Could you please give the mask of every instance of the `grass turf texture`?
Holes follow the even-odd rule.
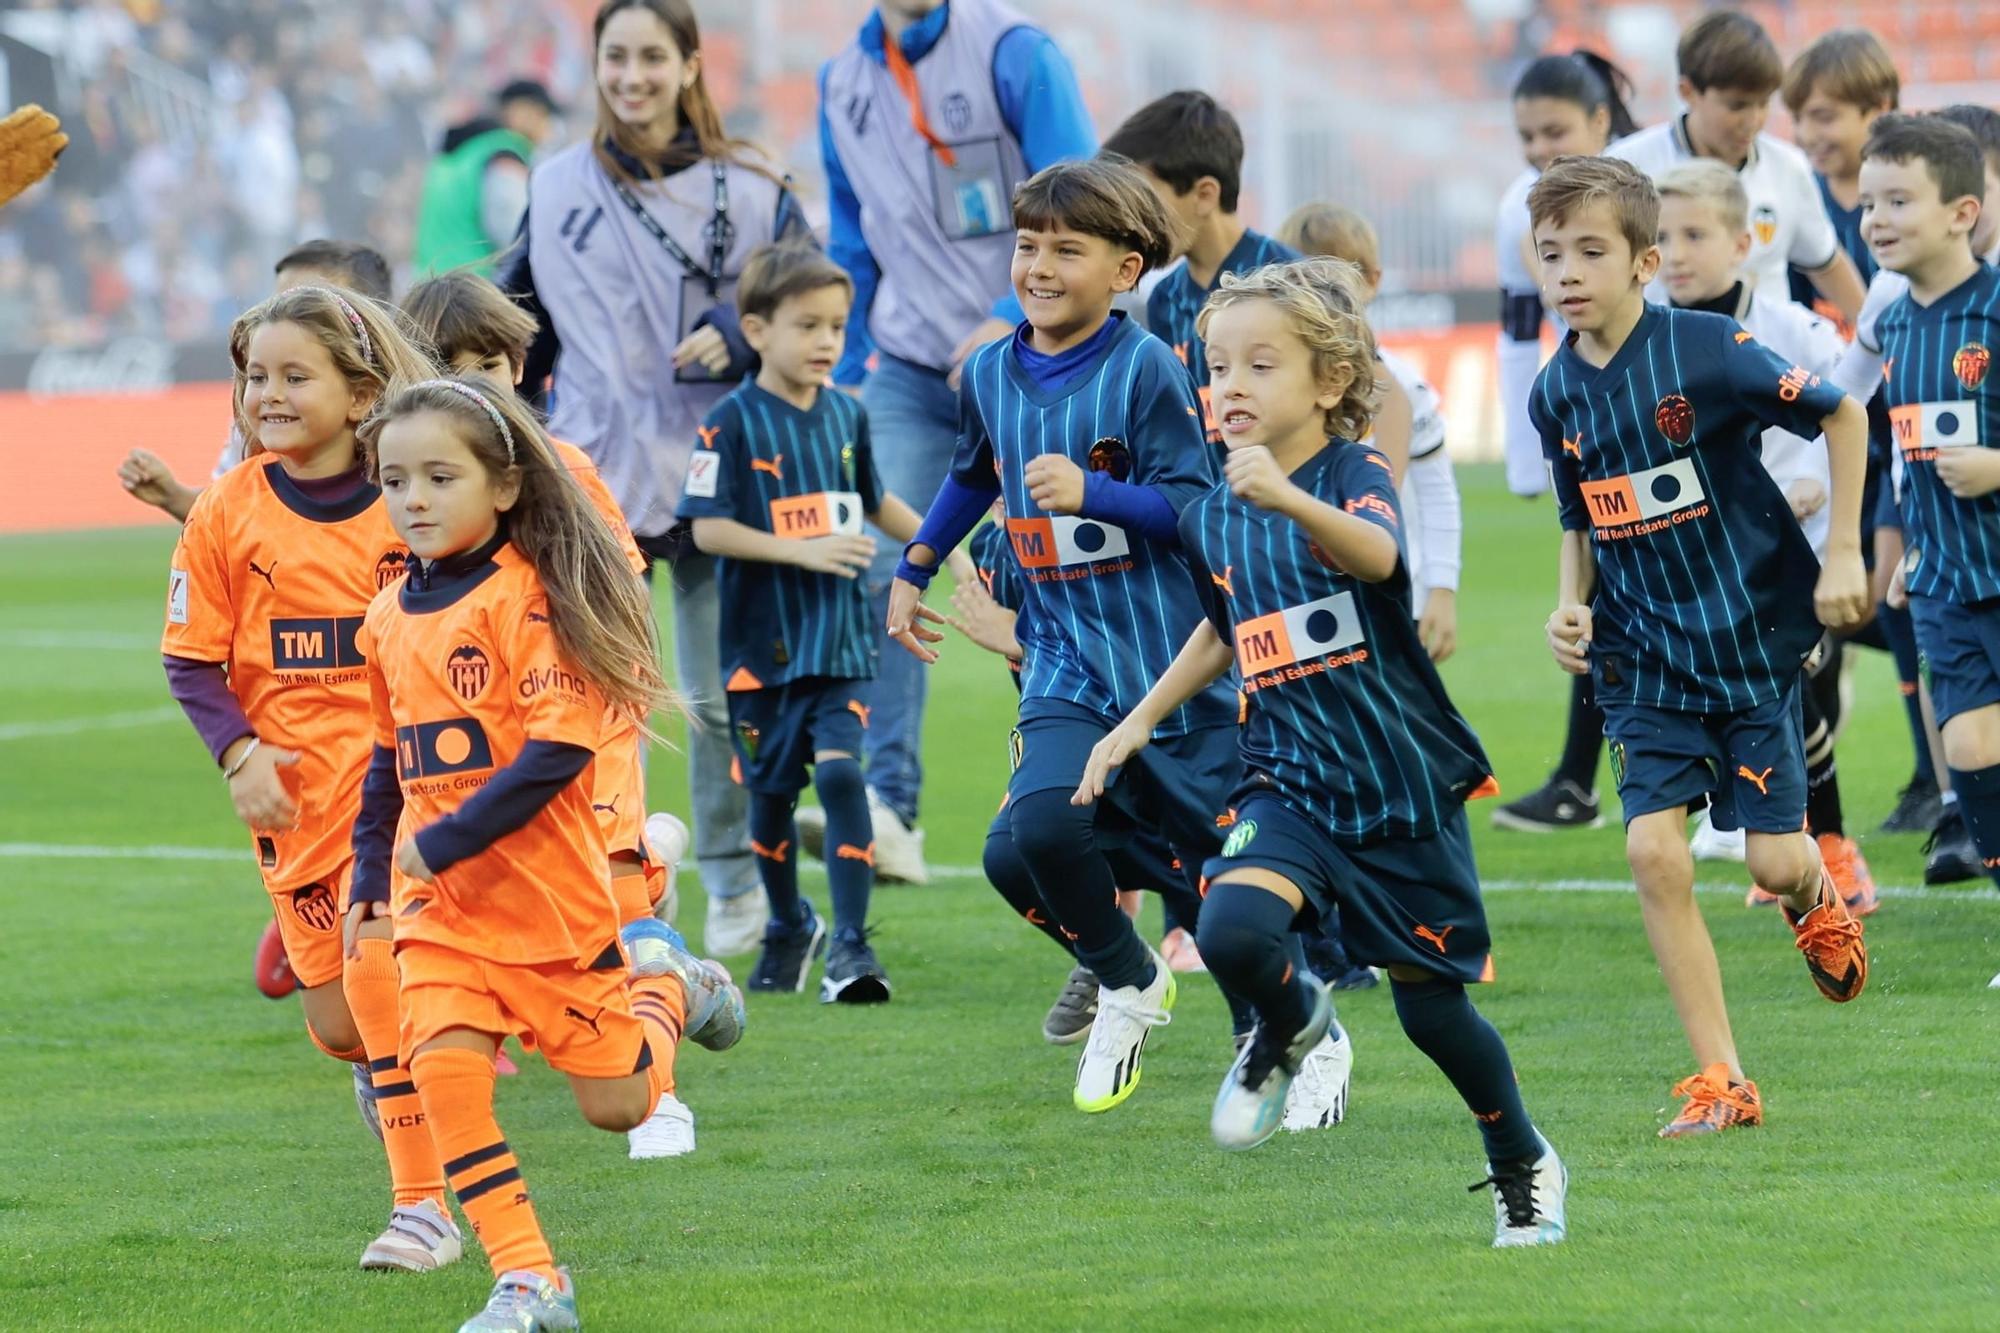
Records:
[[[1142,1088],[1124,1108],[1090,1118],[1069,1108],[1074,1052],[1045,1046],[1038,1025],[1068,965],[976,878],[879,892],[873,915],[898,998],[882,1009],[823,1008],[808,995],[752,998],[750,1035],[730,1053],[682,1052],[681,1093],[697,1112],[701,1149],[685,1161],[628,1163],[623,1140],[584,1126],[561,1079],[535,1060],[499,1086],[498,1113],[591,1329],[653,1329],[701,1319],[764,1327],[1005,1328],[1384,1326],[1444,1328],[1982,1325],[1992,1311],[1991,1166],[1977,1145],[1991,1134],[1996,903],[1982,891],[1889,897],[1869,926],[1874,968],[1867,994],[1843,1009],[1819,1000],[1777,915],[1743,908],[1732,867],[1702,870],[1741,1048],[1767,1102],[1768,1125],[1705,1142],[1655,1140],[1690,1061],[1627,893],[1519,886],[1625,878],[1617,831],[1539,837],[1491,831],[1487,803],[1472,808],[1498,948],[1499,981],[1474,996],[1511,1043],[1528,1104],[1571,1167],[1571,1240],[1551,1252],[1494,1253],[1475,1128],[1445,1082],[1401,1037],[1385,988],[1342,1000],[1359,1058],[1349,1123],[1233,1156],[1210,1146],[1206,1111],[1229,1056],[1224,1009],[1206,978],[1184,978],[1173,1026],[1154,1035]],[[52,855],[36,848],[244,847],[214,769],[167,701],[155,650],[170,532],[0,539],[0,902],[7,912],[0,986],[0,1323],[11,1329],[442,1329],[475,1311],[489,1287],[482,1255],[433,1276],[362,1274],[354,1262],[388,1215],[380,1152],[354,1117],[347,1073],[308,1046],[295,1002],[269,1003],[251,989],[250,949],[269,910],[247,861]],[[1507,497],[1493,468],[1464,470],[1468,536],[1460,652],[1444,673],[1514,796],[1539,783],[1559,743],[1565,687],[1541,644],[1555,541],[1549,507]],[[1004,781],[1013,692],[996,660],[955,638],[932,679],[925,821],[934,862],[971,867]],[[1852,828],[1873,829],[1907,775],[1909,750],[1886,659],[1863,652],[1842,770]],[[1919,839],[1870,837],[1865,847],[1883,884],[1920,883]],[[679,755],[653,757],[654,808],[686,809]],[[703,900],[688,876],[681,920],[698,937]],[[36,727],[116,717],[122,724],[60,735]],[[824,907],[824,878],[809,864],[805,884]]]

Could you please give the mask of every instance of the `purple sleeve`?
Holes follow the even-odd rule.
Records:
[[[396,751],[391,746],[374,746],[370,763],[364,776],[360,811],[353,826],[352,839],[355,861],[350,890],[350,902],[388,902],[390,898],[390,869],[395,832],[404,806],[396,765]]]
[[[587,768],[595,754],[590,748],[562,742],[528,740],[515,760],[497,773],[457,810],[417,832],[415,840],[426,865],[436,873],[482,852],[506,836],[522,828]]]
[[[1157,544],[1179,546],[1178,516],[1172,502],[1154,487],[1118,481],[1105,472],[1086,473],[1082,515],[1138,532]]]
[[[983,491],[947,474],[911,545],[921,544],[931,548],[941,563],[977,525],[999,489],[997,478],[992,489]],[[925,589],[937,571],[939,565],[919,566],[910,561],[906,548],[895,577]]]
[[[162,657],[171,693],[219,765],[228,747],[241,737],[254,735],[255,731],[229,687],[227,673],[222,664],[198,661],[167,654]]]

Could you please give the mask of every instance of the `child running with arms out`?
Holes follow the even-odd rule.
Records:
[[[900,542],[915,536],[919,516],[878,481],[865,412],[856,398],[824,387],[844,345],[854,286],[844,271],[811,246],[762,247],[748,259],[737,289],[742,331],[762,359],[760,371],[708,413],[690,464],[679,512],[703,552],[721,557],[722,664],[739,779],[750,793],[750,836],[772,912],[750,989],[799,992],[826,941],[826,927],[798,888],[796,804],[810,777],[825,810],[833,930],[820,992],[822,1002],[875,1003],[890,999],[890,983],[866,938],[866,917],[875,873],[872,818],[859,760],[868,713],[860,691],[876,675],[878,642],[862,581],[875,547],[861,527],[864,518]]]
[[[1557,1155],[1527,1116],[1503,1040],[1472,1007],[1464,987],[1490,975],[1489,942],[1463,803],[1491,786],[1490,769],[1477,738],[1450,702],[1411,617],[1394,480],[1386,457],[1364,444],[1376,391],[1373,337],[1362,316],[1359,271],[1345,262],[1316,258],[1225,278],[1201,317],[1215,410],[1228,450],[1224,482],[1182,511],[1180,525],[1192,588],[1206,611],[1172,665],[1092,754],[1075,802],[1098,800],[1117,768],[1142,757],[1159,722],[1239,666],[1248,702],[1239,742],[1245,771],[1232,799],[1237,819],[1220,854],[1207,861],[1198,943],[1213,973],[1256,1007],[1257,1031],[1230,1069],[1214,1104],[1211,1132],[1223,1148],[1250,1149],[1275,1133],[1291,1083],[1332,1019],[1327,992],[1291,965],[1285,944],[1298,921],[1339,907],[1346,944],[1357,961],[1387,967],[1398,1016],[1409,1038],[1447,1074],[1479,1122],[1496,1198],[1496,1247],[1552,1243],[1564,1238],[1566,1174]]]
[[[449,1183],[485,1248],[498,1282],[487,1305],[463,1332],[577,1327],[574,1288],[554,1261],[512,1152],[493,1118],[494,1055],[503,1036],[516,1033],[568,1077],[584,1118],[607,1131],[638,1130],[673,1092],[673,1058],[695,998],[676,974],[628,980],[604,837],[583,774],[596,758],[608,705],[640,719],[666,699],[649,603],[618,546],[519,399],[479,381],[427,379],[397,389],[363,434],[397,531],[410,546],[409,577],[375,597],[356,641],[369,666],[375,741],[353,834],[356,862],[350,936],[389,916],[401,973],[401,1045]]]
[[[239,317],[230,334],[238,425],[250,457],[221,476],[193,502],[172,559],[162,652],[171,690],[222,770],[237,813],[248,829],[301,997],[308,1034],[323,1052],[353,1064],[357,1098],[388,1153],[393,1201],[390,1226],[361,1256],[363,1268],[433,1269],[458,1259],[462,1243],[444,1202],[441,1162],[398,1054],[397,973],[386,922],[372,925],[344,952],[339,928],[354,876],[349,840],[369,759],[368,686],[356,635],[370,601],[404,574],[406,551],[362,465],[355,432],[393,378],[425,375],[430,369],[383,307],[354,292],[308,285],[272,298]]]
[[[1861,925],[1847,909],[1806,829],[1806,773],[1799,693],[1801,669],[1824,632],[1858,624],[1868,600],[1858,538],[1867,426],[1863,408],[1811,372],[1780,360],[1727,315],[1649,305],[1643,291],[1659,270],[1659,193],[1641,170],[1613,158],[1561,157],[1530,190],[1529,204],[1544,296],[1571,331],[1536,383],[1529,405],[1551,469],[1562,529],[1558,606],[1547,624],[1550,647],[1565,672],[1592,674],[1606,725],[1645,928],[1699,1068],[1675,1089],[1687,1102],[1661,1135],[1675,1138],[1761,1122],[1761,1100],[1737,1059],[1714,947],[1697,906],[1685,829],[1689,806],[1708,801],[1717,828],[1744,828],[1751,879],[1776,897],[1818,989],[1835,1003],[1859,996],[1868,972]],[[1759,438],[1771,425],[1828,440],[1830,516],[1823,569],[1778,485],[1759,462]]]

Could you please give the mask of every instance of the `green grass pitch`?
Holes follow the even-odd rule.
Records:
[[[1703,868],[1740,1047],[1767,1100],[1768,1125],[1713,1141],[1666,1143],[1653,1136],[1690,1061],[1647,950],[1614,829],[1557,838],[1495,833],[1483,803],[1472,810],[1497,942],[1498,981],[1475,996],[1511,1044],[1528,1104],[1570,1165],[1570,1240],[1552,1251],[1495,1253],[1475,1129],[1442,1078],[1404,1042],[1382,988],[1342,1002],[1358,1055],[1349,1123],[1230,1156],[1209,1145],[1205,1115],[1229,1056],[1225,1012],[1210,983],[1192,978],[1130,1104],[1095,1118],[1069,1108],[1073,1058],[1038,1036],[1065,963],[970,873],[878,894],[873,917],[898,996],[886,1009],[828,1010],[808,996],[754,998],[749,1036],[731,1053],[681,1055],[682,1092],[699,1117],[700,1151],[681,1162],[628,1163],[623,1140],[585,1127],[560,1080],[536,1061],[500,1087],[498,1112],[591,1328],[1610,1328],[1991,1326],[2000,1280],[1993,1242],[1994,1011],[2000,905],[1987,890],[1890,892],[1869,926],[1874,971],[1863,999],[1842,1009],[1820,1000],[1776,916],[1743,908],[1734,875]],[[449,1329],[481,1304],[489,1283],[482,1256],[432,1276],[362,1274],[354,1262],[386,1217],[383,1165],[351,1108],[348,1076],[307,1044],[295,1002],[264,1001],[250,986],[250,949],[268,911],[215,771],[167,698],[156,648],[170,530],[0,540],[0,1326],[10,1329]],[[1514,795],[1539,783],[1558,743],[1565,687],[1541,644],[1556,545],[1550,510],[1505,496],[1495,469],[1469,468],[1461,651],[1444,673]],[[998,662],[956,639],[932,678],[925,823],[935,863],[971,868],[1004,780],[1013,693]],[[1873,829],[1908,772],[1908,747],[1886,660],[1863,653],[1842,767],[1851,828]],[[1864,845],[1884,886],[1920,883],[1917,839],[1872,837]],[[678,755],[653,759],[654,808],[686,809]],[[703,901],[688,875],[681,919],[698,935]]]

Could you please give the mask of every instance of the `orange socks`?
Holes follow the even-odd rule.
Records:
[[[428,1198],[445,1208],[443,1169],[416,1088],[399,1060],[398,973],[389,939],[363,939],[358,943],[362,957],[345,959],[343,981],[349,1009],[363,1038],[390,1175],[394,1204],[404,1207]]]
[[[635,869],[629,873],[614,875],[610,881],[620,926],[650,917],[654,900],[649,891],[648,875],[641,869]]]
[[[477,1051],[445,1047],[423,1051],[411,1059],[411,1068],[451,1189],[485,1249],[494,1275],[523,1269],[557,1280],[555,1262],[531,1204],[515,1157],[500,1132],[491,1110],[496,1073],[491,1059]]]
[[[671,1093],[675,1087],[673,1070],[675,1057],[685,1022],[687,1003],[685,991],[678,976],[635,978],[628,986],[633,1012],[645,1025],[653,1058],[651,1069],[655,1093]]]

